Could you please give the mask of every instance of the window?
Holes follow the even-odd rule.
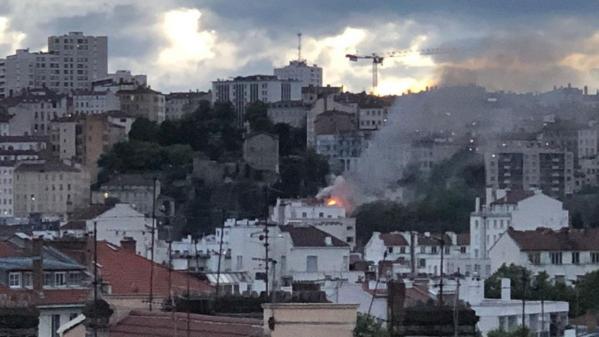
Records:
[[[418,262],[418,268],[425,268],[426,266],[426,260],[424,259],[419,259]]]
[[[426,253],[426,248],[425,246],[421,246],[420,249],[420,253],[422,254]]]
[[[401,248],[400,246],[400,252],[401,254],[405,254],[406,252],[406,247],[402,246]]]
[[[23,287],[30,288],[32,287],[32,273],[30,272],[25,272],[23,275]]]
[[[316,256],[307,256],[306,259],[306,271],[309,272],[316,272],[318,269],[318,257]]]
[[[52,315],[51,320],[51,336],[54,337],[58,337],[58,333],[57,330],[59,329],[60,325],[60,315]]]
[[[58,287],[66,286],[66,273],[64,272],[56,272],[54,275],[55,286]]]
[[[53,286],[53,282],[52,273],[48,272],[45,272],[44,275],[44,281],[43,285],[46,287],[50,287]]]
[[[534,265],[540,265],[541,261],[540,257],[540,253],[529,253],[528,256],[530,263]]]
[[[238,271],[242,269],[243,267],[243,257],[244,256],[240,255],[236,257],[236,268]]]
[[[580,256],[579,252],[572,252],[571,254],[572,260],[572,264],[579,264],[580,262]]]
[[[461,246],[460,249],[460,253],[462,254],[466,254],[467,248],[466,246]]]
[[[450,247],[445,247],[444,250],[444,252],[446,255],[450,255]]]
[[[562,263],[562,253],[560,252],[551,252],[550,254],[551,262],[552,264],[557,265],[561,265]]]
[[[70,272],[68,275],[68,284],[71,285],[80,285],[82,282],[82,273],[78,272]]]
[[[387,250],[389,254],[393,253],[393,247],[388,247]]]
[[[20,288],[21,286],[21,273],[19,272],[13,272],[9,273],[9,287],[12,288]]]
[[[436,254],[438,253],[437,248],[437,246],[432,246],[431,249],[431,254]]]

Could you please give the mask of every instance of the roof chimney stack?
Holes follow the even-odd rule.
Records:
[[[125,237],[120,241],[120,245],[122,249],[131,253],[136,254],[136,242],[133,238],[129,237]]]

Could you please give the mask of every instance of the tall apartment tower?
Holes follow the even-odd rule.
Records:
[[[549,146],[531,140],[531,142],[506,142],[490,148],[485,153],[486,186],[497,189],[522,190],[539,189],[546,194],[555,198],[560,198],[573,193],[575,184],[574,175],[574,153],[563,149]]]
[[[49,36],[48,41],[48,52],[32,52],[27,49],[18,49],[15,54],[7,56],[5,60],[0,61],[0,70],[5,76],[0,82],[0,98],[18,95],[23,89],[45,87],[60,93],[67,93],[73,90],[92,89],[91,82],[107,77],[107,36],[86,36],[79,32],[72,32],[61,36]]]
[[[303,87],[321,87],[323,83],[323,72],[322,68],[316,65],[308,65],[305,60],[291,60],[288,65],[280,68],[274,68],[274,75],[278,78],[284,80],[296,80],[301,81]]]
[[[71,32],[65,35],[48,37],[48,51],[52,54],[57,54],[61,56],[59,62],[62,78],[56,89],[60,92],[65,92],[74,89],[91,89],[91,82],[107,77],[107,36],[86,36],[81,32]]]

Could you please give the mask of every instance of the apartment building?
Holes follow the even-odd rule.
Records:
[[[10,97],[0,101],[0,105],[5,108],[10,118],[8,122],[8,131],[10,136],[48,135],[49,131],[49,125],[52,120],[67,115],[68,111],[67,97],[56,93],[46,88],[40,89],[26,89],[18,96]]]
[[[165,113],[166,105],[165,97],[163,94],[148,87],[138,86],[137,88],[128,90],[120,90],[116,93],[119,98],[121,111],[135,117],[143,117],[155,122],[160,123],[165,120]]]
[[[72,112],[77,115],[98,114],[105,113],[111,111],[116,111],[120,110],[120,101],[115,92],[107,91],[78,90],[72,93]]]
[[[16,165],[16,161],[0,161],[0,217],[10,217],[14,216],[14,196],[13,192],[14,186],[14,170]]]
[[[544,194],[539,190],[530,191],[516,190],[507,191],[487,189],[485,205],[480,205],[478,198],[475,205],[475,211],[470,214],[470,253],[474,263],[472,272],[483,277],[490,276],[492,269],[489,251],[509,228],[517,230],[534,230],[540,227],[549,228],[553,230],[560,230],[569,226],[569,213],[564,208],[562,202]]]
[[[16,95],[24,89],[45,87],[60,93],[66,93],[76,89],[91,89],[92,81],[105,77],[107,73],[107,36],[87,36],[80,32],[71,32],[64,35],[48,37],[48,52],[31,52],[27,49],[17,50],[15,54],[7,56],[4,63],[5,77],[3,89],[5,97]]]
[[[301,101],[281,101],[268,104],[267,114],[270,120],[275,124],[283,123],[296,128],[301,128],[306,126],[307,110],[308,112],[310,106]]]
[[[181,119],[184,115],[193,113],[200,105],[200,102],[204,101],[211,102],[211,92],[190,91],[188,92],[173,92],[166,95],[165,119],[170,120],[174,120]]]
[[[285,79],[280,79],[275,76],[269,75],[254,75],[245,77],[239,76],[229,80],[218,80],[212,82],[212,103],[231,103],[234,109],[237,114],[238,124],[242,126],[246,107],[249,103],[260,101],[267,103],[282,101],[301,100],[301,92],[302,82],[297,80]]]
[[[553,197],[561,198],[574,192],[575,185],[574,172],[574,153],[536,141],[506,141],[490,147],[485,151],[485,162],[486,186],[498,189],[528,190],[533,188],[540,189],[546,194]]]
[[[578,229],[566,228],[559,230],[554,230],[546,228],[538,228],[534,230],[517,230],[510,228],[497,242],[490,250],[489,254],[493,272],[504,264],[508,265],[513,264],[521,266],[535,273],[546,272],[553,281],[569,284],[578,280],[587,273],[599,270],[599,229],[594,228],[588,229]]]
[[[311,86],[316,87],[321,87],[323,84],[323,69],[315,64],[310,66],[305,60],[291,60],[287,66],[274,69],[274,74],[277,78],[285,80],[295,80],[301,82],[302,87],[307,87]]]
[[[83,168],[62,163],[39,160],[41,161],[19,163],[14,170],[14,212],[16,217],[25,217],[33,213],[63,216],[77,208],[89,203],[89,196],[90,182],[89,173]]]

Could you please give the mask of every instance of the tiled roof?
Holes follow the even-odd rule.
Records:
[[[438,234],[433,233],[428,236],[423,234],[418,233],[418,245],[433,246],[439,246],[440,244],[439,239],[442,237]],[[452,241],[450,237],[446,234],[444,236],[444,241],[446,246],[452,245]]]
[[[458,234],[457,235],[457,245],[461,246],[465,246],[470,244],[470,233],[460,233]]]
[[[42,293],[40,294],[33,290],[24,288],[12,289],[2,285],[0,285],[0,294],[4,295],[10,300],[15,302],[26,301],[37,306],[56,305],[84,305],[90,296],[90,289],[84,288],[79,288],[75,289],[71,288],[59,289],[44,289]]]
[[[86,222],[83,220],[72,220],[74,221],[70,221],[60,227],[60,230],[85,230],[86,228]]]
[[[280,226],[281,231],[289,233],[294,246],[299,247],[349,247],[349,245],[343,241],[323,231],[312,226],[300,226],[287,225],[283,226]],[[331,238],[331,245],[327,245],[326,240],[327,236]]]
[[[148,295],[150,286],[149,283],[151,266],[152,262],[150,260],[121,248],[117,247],[105,242],[100,242],[98,245],[98,262],[102,280],[110,285],[112,295],[138,295]],[[185,273],[177,271],[171,271],[172,285],[173,292],[177,293],[186,292],[188,280],[191,291],[197,293],[209,293],[214,289],[205,282],[198,279]],[[153,292],[155,297],[169,297],[168,268],[154,262]]]
[[[16,245],[8,241],[0,241],[0,258],[9,257],[21,256],[25,256],[26,255],[24,250]]]
[[[379,235],[379,239],[383,240],[385,246],[389,247],[392,246],[409,246],[409,244],[407,240],[399,233],[383,233]]]
[[[110,328],[110,337],[117,337],[143,336],[154,337],[169,337],[173,336],[173,331],[179,331],[182,336],[187,334],[187,324],[188,322],[186,313],[176,313],[173,320],[172,313],[164,312],[134,311],[129,312],[129,315]],[[237,318],[194,314],[189,314],[189,336],[216,337],[226,337],[263,336],[263,321],[258,319]]]
[[[509,236],[517,243],[521,250],[526,251],[594,251],[599,250],[599,228],[583,229],[563,229],[559,231],[555,231],[544,228],[537,228],[536,230],[524,231],[519,231],[509,228],[508,231]]]
[[[75,210],[71,216],[70,215],[71,222],[81,221],[94,219],[100,215],[113,208],[115,206],[108,204],[93,204],[83,208]],[[72,224],[69,226],[75,226],[78,224]],[[68,222],[65,226],[69,224]],[[65,228],[68,229],[70,228]]]
[[[534,195],[534,191],[524,190],[509,190],[511,191],[507,191],[506,196],[495,201],[491,203],[492,205],[503,204],[517,204],[517,203]]]

